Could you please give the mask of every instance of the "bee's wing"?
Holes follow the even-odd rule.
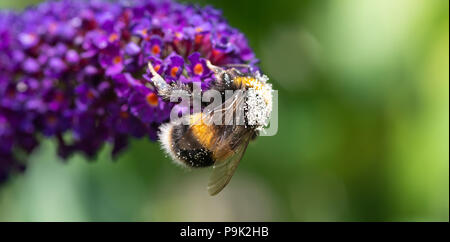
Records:
[[[198,119],[191,123],[191,125],[196,125],[206,123],[204,124],[212,125],[216,124],[215,121],[222,121],[221,125],[234,125],[232,118],[235,116],[236,120],[240,118],[241,122],[243,117],[242,115],[244,110],[245,98],[245,94],[240,90],[236,90],[232,97],[228,98],[224,102],[217,106],[212,108],[203,110],[202,115],[202,119]],[[213,119],[217,118],[214,114],[222,114],[218,116],[223,119],[215,120]]]
[[[208,187],[208,191],[211,196],[218,194],[229,182],[235,171],[247,147],[250,140],[251,135],[246,135],[241,141],[241,142],[236,149],[232,155],[231,155],[223,161],[213,166],[213,171],[210,177]]]
[[[230,125],[231,120],[226,121],[221,120],[225,122],[221,127],[221,133],[215,140],[215,147],[226,147],[231,145],[236,148],[233,149],[233,153],[223,160],[219,160],[214,164],[212,173],[209,180],[208,191],[210,195],[215,195],[221,191],[229,182],[235,171],[245,151],[253,133],[251,132],[243,126],[237,126],[232,123]],[[202,114],[200,119],[191,120],[191,126],[196,125],[203,125],[201,124],[213,125],[214,112],[221,112],[224,116],[222,117],[233,117],[233,113],[235,112],[237,107],[242,108],[242,104],[246,101],[242,93],[235,93],[237,94],[220,105]]]

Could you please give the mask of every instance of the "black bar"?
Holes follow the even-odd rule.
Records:
[[[320,241],[324,239],[328,241],[334,241],[353,238],[359,241],[364,241],[376,239],[382,241],[398,238],[403,240],[409,237],[416,239],[423,237],[428,241],[433,238],[443,238],[448,237],[447,229],[449,223],[416,223],[412,222],[404,223],[370,222],[363,223],[351,222],[338,223],[328,222],[315,222],[311,223],[295,222],[154,222],[136,223],[112,222],[100,223],[0,223],[0,229],[2,236],[7,234],[15,236],[32,235],[32,237],[55,238],[63,240],[70,239],[87,239],[91,240],[95,238],[104,239],[111,238],[115,240],[134,241],[184,241],[230,241]],[[8,227],[15,227],[19,232],[13,233]]]

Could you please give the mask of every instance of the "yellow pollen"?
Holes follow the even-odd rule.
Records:
[[[263,84],[259,81],[254,78],[250,77],[238,77],[234,79],[234,82],[236,86],[240,86],[245,85],[250,88],[254,88],[257,90],[261,90]]]

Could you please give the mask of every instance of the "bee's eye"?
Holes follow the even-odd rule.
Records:
[[[224,73],[222,76],[222,80],[223,79],[225,83],[230,83],[231,81],[231,77],[228,73]]]

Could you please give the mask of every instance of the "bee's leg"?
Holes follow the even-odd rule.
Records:
[[[253,140],[254,140],[258,137],[259,133],[260,132],[253,132],[253,134],[252,134],[250,139]]]
[[[249,64],[228,64],[224,65],[227,67],[231,67],[232,68],[239,73],[242,73],[238,70],[234,68],[245,68],[249,70],[251,73],[252,69],[252,65],[251,67]]]
[[[159,93],[163,93],[168,92],[171,88],[172,87],[168,84],[166,82],[154,69],[152,64],[150,63],[152,62],[148,62],[148,67],[150,71],[153,76],[151,79],[158,92]]]
[[[166,100],[170,100],[171,95],[176,94],[179,96],[180,94],[185,93],[189,95],[191,95],[191,89],[186,85],[182,83],[181,82],[170,85],[155,71],[151,63],[149,61],[148,66],[148,67],[150,71],[153,76],[151,79],[153,83],[157,90],[159,96]]]
[[[209,69],[210,69],[216,74],[216,78],[219,77],[225,73],[229,74],[231,77],[231,79],[235,78],[237,76],[241,76],[245,75],[239,70],[235,68],[244,68],[251,69],[251,66],[247,64],[227,64],[223,66],[230,67],[230,69],[225,70],[220,67],[212,65],[209,60],[208,62],[207,60],[207,65]]]

